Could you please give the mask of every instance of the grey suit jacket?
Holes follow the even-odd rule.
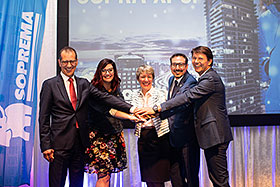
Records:
[[[181,105],[189,106],[191,103],[195,103],[195,130],[198,142],[201,148],[206,149],[219,144],[228,142],[233,140],[232,134],[228,117],[225,101],[225,88],[223,83],[221,79],[214,69],[210,68],[204,75],[199,78],[197,85],[192,88],[188,89],[182,94],[178,95],[174,98],[162,104],[161,103],[162,112],[169,110],[178,108]]]
[[[193,104],[187,108],[186,105],[182,105],[179,107],[175,108],[171,110],[165,110],[167,111],[161,113],[159,117],[164,118],[168,117],[168,119],[170,130],[170,142],[173,147],[181,147],[195,138],[194,123],[194,111]],[[177,95],[184,93],[186,90],[196,85],[197,82],[193,76],[187,72],[186,72],[179,84],[179,89],[175,90],[175,96],[173,93],[173,97],[170,94],[171,87],[175,77],[173,75],[169,80],[169,89],[168,100],[173,98]]]
[[[129,112],[131,105],[107,93],[100,91],[89,83],[86,79],[75,77],[77,86],[77,100],[76,111],[72,106],[71,102],[67,94],[61,74],[57,76],[49,79],[43,83],[40,95],[39,123],[40,139],[40,144],[42,152],[48,149],[63,150],[67,150],[72,149],[77,131],[75,125],[77,120],[79,127],[79,131],[82,142],[85,147],[88,146],[88,113],[87,106],[89,97],[93,97],[101,100],[106,104],[117,109],[127,112]]]

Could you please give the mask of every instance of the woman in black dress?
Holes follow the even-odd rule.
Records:
[[[135,116],[118,111],[110,108],[103,103],[93,98],[89,98],[89,125],[90,131],[89,135],[90,141],[90,147],[86,151],[86,172],[91,173],[97,173],[98,179],[96,186],[105,186],[109,187],[111,173],[123,171],[126,167],[127,162],[125,145],[122,122],[115,117],[126,119],[130,119],[131,121],[135,121],[139,120]],[[118,76],[115,63],[110,59],[102,59],[99,63],[93,79],[91,83],[100,90],[107,92],[115,96],[124,99],[119,89],[120,79]]]

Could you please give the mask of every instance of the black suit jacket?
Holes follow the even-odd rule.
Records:
[[[71,149],[74,143],[77,130],[75,126],[77,120],[79,127],[79,131],[82,142],[85,147],[88,146],[88,115],[87,104],[89,97],[94,97],[101,100],[106,104],[117,109],[128,113],[131,105],[107,93],[100,91],[89,83],[86,79],[75,77],[77,86],[77,100],[76,111],[72,106],[71,102],[67,94],[63,80],[60,74],[58,76],[48,79],[43,83],[40,95],[39,123],[40,139],[40,143],[41,151],[43,152],[48,149],[61,150],[66,150]]]
[[[210,68],[204,75],[199,78],[197,85],[192,88],[188,89],[184,94],[181,94],[170,100],[166,102],[161,105],[163,112],[177,107],[181,105],[185,105],[187,106],[194,102],[195,105],[195,130],[198,142],[201,148],[206,149],[219,144],[228,142],[233,140],[232,134],[228,117],[225,101],[225,88],[223,83],[221,79],[214,69]]]
[[[181,106],[161,113],[161,118],[165,118],[168,117],[169,124],[170,128],[170,142],[173,147],[182,147],[188,142],[194,139],[195,137],[194,124],[194,119],[193,104],[188,107],[185,105],[181,105]],[[186,72],[181,80],[179,84],[179,89],[175,90],[175,94],[173,94],[173,97],[170,94],[171,87],[175,77],[173,76],[169,79],[169,83],[168,100],[174,98],[177,95],[179,95],[183,93],[188,89],[196,85],[197,82],[193,76],[187,72]]]

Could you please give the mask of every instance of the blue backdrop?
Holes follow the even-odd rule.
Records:
[[[0,186],[17,186],[30,183],[30,175],[32,159],[32,154],[34,139],[34,135],[37,101],[37,73],[44,31],[45,21],[45,15],[47,0],[1,0],[0,5],[0,86]]]

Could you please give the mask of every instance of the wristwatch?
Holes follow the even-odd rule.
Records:
[[[152,108],[156,114],[157,113],[159,112],[158,109],[158,105],[155,104]]]

